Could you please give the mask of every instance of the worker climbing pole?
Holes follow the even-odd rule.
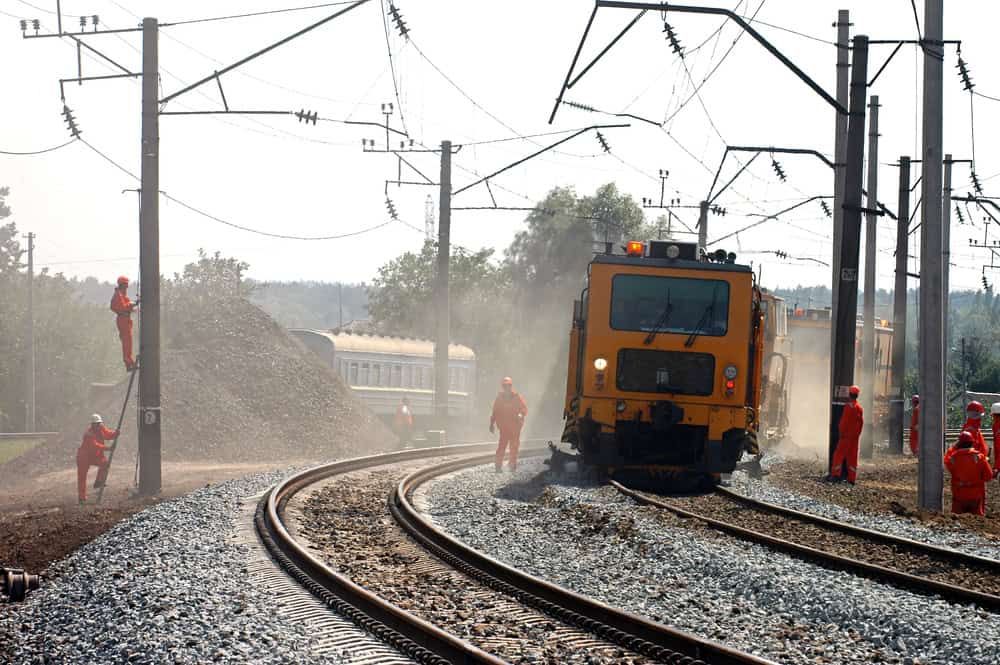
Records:
[[[101,503],[106,485],[106,480],[115,452],[117,448],[122,426],[138,368],[135,364],[130,371],[126,392],[115,431],[119,434],[115,440],[115,445],[109,449],[103,481],[95,479],[94,488],[98,491],[95,501],[96,505]]]

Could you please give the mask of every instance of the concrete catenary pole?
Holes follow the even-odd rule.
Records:
[[[832,271],[831,290],[831,332],[830,349],[836,348],[837,327],[832,323],[836,321],[838,305],[838,290],[837,286],[840,276],[841,241],[843,229],[843,211],[846,163],[846,145],[848,122],[848,117],[838,111],[835,116],[834,154],[835,158],[834,183]],[[839,10],[837,24],[836,95],[838,103],[845,109],[849,103],[849,64],[850,16],[848,10]],[[830,394],[834,394],[835,388],[833,365],[833,353],[830,357],[829,388]],[[828,443],[831,450],[836,444],[835,438]]]
[[[451,157],[452,145],[450,141],[442,141],[441,150],[440,195],[438,229],[437,269],[435,295],[436,307],[436,336],[434,357],[435,367],[434,398],[434,414],[439,428],[445,431],[448,414],[449,388],[449,379],[448,356],[450,336],[449,283],[451,194]]]
[[[874,212],[878,206],[877,190],[878,182],[878,123],[879,99],[877,95],[872,95],[870,103],[869,128],[869,142],[866,215],[864,289],[862,347],[862,400],[868,426],[863,429],[860,445],[860,453],[863,458],[870,459],[873,453],[875,366],[875,306],[877,246],[877,227],[878,217]]]
[[[35,403],[36,389],[36,363],[34,317],[34,309],[33,305],[34,295],[33,279],[34,275],[34,240],[36,236],[30,231],[27,235],[28,247],[27,251],[28,259],[27,319],[26,398],[26,417],[24,431],[33,432],[37,430],[36,419],[36,407]]]
[[[156,18],[143,18],[141,147],[140,276],[142,287],[140,315],[141,319],[139,353],[139,424],[138,429],[139,475],[138,492],[143,495],[155,495],[161,490],[161,423],[160,356],[160,282],[158,214],[159,178],[158,95],[158,23]]]
[[[953,158],[951,153],[944,155],[943,170],[942,215],[942,308],[943,330],[943,356],[942,363],[945,391],[943,395],[945,402],[945,420],[947,420],[947,385],[949,374],[949,352],[950,347],[949,334],[950,246],[950,232]]]
[[[926,0],[924,16],[922,152],[923,163],[920,280],[920,307],[919,390],[921,397],[920,438],[917,497],[919,509],[940,510],[942,505],[943,475],[941,447],[944,439],[944,375],[942,363],[944,344],[942,247],[943,243],[942,220],[943,44],[943,0]]]
[[[832,465],[832,459],[838,438],[838,425],[848,397],[848,391],[854,379],[858,284],[858,274],[862,205],[862,183],[864,167],[865,112],[867,79],[868,37],[863,34],[853,38],[853,56],[851,77],[845,187],[843,210],[844,227],[842,236],[840,260],[841,271],[834,285],[839,291],[837,316],[833,323],[836,328],[836,344],[833,348],[833,369],[834,389],[831,395],[829,438],[830,443],[828,465]]]
[[[899,162],[899,189],[893,313],[892,378],[889,420],[889,453],[902,455],[903,447],[904,409],[904,380],[906,368],[906,321],[907,309],[908,235],[910,183],[910,156],[901,156]]]
[[[710,203],[709,201],[704,200],[700,202],[699,209],[698,232],[698,247],[700,252],[705,252],[707,247],[707,231],[709,207]]]

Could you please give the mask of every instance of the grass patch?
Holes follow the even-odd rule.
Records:
[[[0,465],[18,457],[40,444],[44,440],[40,438],[28,438],[20,439],[17,438],[13,439],[6,439],[0,440]]]

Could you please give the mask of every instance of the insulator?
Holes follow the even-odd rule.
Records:
[[[597,131],[596,133],[597,139],[602,148],[606,153],[610,153],[610,148],[608,143],[605,138],[601,133],[602,132]]]
[[[596,109],[592,106],[572,101],[564,100],[564,104],[571,107],[590,112],[596,112]]]
[[[786,182],[787,178],[785,173],[781,165],[772,157],[772,168],[778,177],[782,182]]]
[[[667,38],[670,43],[672,51],[683,58],[683,49],[671,25],[665,21],[664,24],[663,32],[667,34]]]

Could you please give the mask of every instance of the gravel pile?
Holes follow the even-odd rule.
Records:
[[[314,655],[315,640],[300,623],[275,612],[274,590],[249,573],[250,548],[235,542],[234,536],[241,503],[285,475],[277,472],[257,475],[200,490],[188,496],[160,504],[139,513],[50,567],[42,589],[30,595],[24,603],[0,607],[0,662],[77,664],[108,663],[260,663],[273,664],[350,662],[349,658],[327,654],[321,658]]]
[[[1000,559],[1000,543],[962,529],[942,527],[939,522],[930,528],[915,520],[882,513],[867,513],[856,511],[789,490],[778,487],[768,481],[766,476],[762,479],[753,479],[743,472],[738,472],[732,475],[731,484],[732,489],[752,498],[788,507],[797,510],[849,523],[864,528],[881,531],[897,536],[995,559]],[[781,456],[773,455],[764,458],[763,464],[765,468],[783,462]],[[855,489],[847,485],[839,485],[838,489],[844,492],[850,492]]]
[[[705,535],[664,511],[638,507],[610,488],[546,486],[534,476],[544,468],[538,460],[528,460],[516,476],[494,474],[491,468],[481,467],[436,481],[427,491],[430,513],[438,523],[476,548],[526,571],[595,598],[755,654],[783,663],[1000,663],[1000,616],[922,596],[800,561],[751,543]]]
[[[278,323],[246,300],[232,298],[213,301],[210,305],[171,310],[165,329],[162,359],[163,461],[268,462],[349,456],[386,448],[395,438],[329,369],[288,334]],[[68,414],[62,437],[39,446],[6,465],[0,465],[0,485],[10,487],[27,476],[73,467],[75,453],[92,412],[100,412],[112,427],[117,421],[128,380],[123,372],[123,383],[78,414]],[[114,461],[118,468],[134,465],[136,447],[134,393]]]

